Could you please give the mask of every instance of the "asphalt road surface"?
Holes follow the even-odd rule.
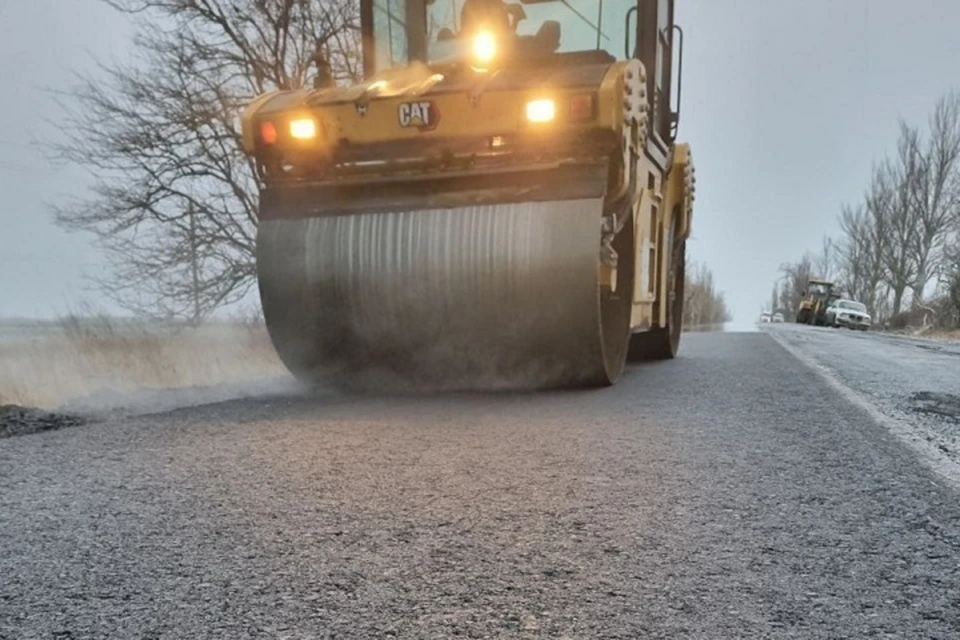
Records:
[[[927,463],[960,485],[960,344],[902,337],[890,334],[853,332],[849,330],[778,324],[764,327],[779,341],[804,363],[821,372],[832,386],[851,401],[865,409],[925,458]]]
[[[771,332],[685,335],[681,358],[631,369],[618,387],[592,392],[359,399],[286,396],[244,400],[0,440],[0,638],[863,638],[960,638],[960,503],[958,490],[845,382],[783,348],[817,353],[819,340],[880,343],[881,337],[779,328]],[[941,417],[916,413],[917,421]]]

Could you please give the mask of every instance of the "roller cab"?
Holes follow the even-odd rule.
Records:
[[[682,310],[683,250],[690,228],[694,179],[689,147],[674,143],[680,112],[672,106],[676,29],[670,0],[527,0],[514,4],[485,0],[361,0],[365,80],[349,87],[319,86],[262,95],[250,104],[242,118],[244,150],[253,158],[261,188],[257,256],[261,298],[272,339],[285,363],[301,378],[350,376],[370,369],[387,370],[408,382],[496,385],[612,384],[629,360],[672,358],[677,351]]]

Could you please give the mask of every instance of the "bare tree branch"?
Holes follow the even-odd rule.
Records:
[[[108,5],[129,15],[138,27],[133,43],[135,53],[127,63],[100,66],[101,77],[84,76],[62,102],[66,116],[63,129],[67,141],[50,145],[58,156],[91,172],[95,180],[87,197],[61,203],[53,209],[58,223],[67,229],[93,233],[113,268],[110,276],[97,282],[125,308],[162,315],[196,315],[198,306],[204,315],[242,298],[255,283],[254,251],[259,190],[251,162],[243,153],[238,117],[251,98],[269,90],[302,88],[310,83],[317,47],[323,48],[339,79],[353,79],[360,68],[358,8],[354,0],[104,0]]]
[[[833,276],[836,266],[836,247],[834,242],[829,236],[824,236],[822,240],[821,250],[812,265],[815,273],[822,279],[831,280]]]
[[[919,171],[919,159],[915,152],[916,130],[901,122],[901,133],[898,143],[898,153],[895,161],[885,160],[875,172],[867,200],[867,206],[873,218],[876,229],[883,234],[884,241],[877,237],[879,253],[885,269],[885,281],[893,294],[892,311],[894,315],[901,311],[904,294],[916,277],[916,266],[911,249],[915,241],[917,230],[913,203],[916,178]]]
[[[883,246],[887,238],[878,228],[879,221],[864,204],[855,208],[845,205],[842,209],[839,221],[844,238],[839,245],[839,255],[840,283],[847,295],[863,303],[874,318],[880,318],[878,304],[880,284],[885,280],[885,272],[882,256]]]
[[[793,263],[785,263],[780,266],[781,277],[779,282],[780,298],[779,307],[791,319],[796,317],[803,293],[806,289],[809,280],[813,275],[812,259],[809,254],[805,254],[800,261]]]
[[[925,148],[921,149],[917,138],[912,138],[911,143],[916,145],[911,151],[919,163],[912,190],[916,234],[910,249],[917,270],[912,285],[915,303],[923,300],[927,285],[941,264],[943,245],[957,212],[960,201],[960,108],[960,94],[954,92],[940,99],[930,120],[929,140]]]
[[[715,327],[730,321],[731,317],[723,293],[716,291],[713,274],[705,264],[692,263],[688,257],[685,269],[686,278],[684,288],[683,327],[688,328],[698,328]]]

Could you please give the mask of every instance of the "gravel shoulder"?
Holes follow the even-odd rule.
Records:
[[[960,501],[956,490],[927,468],[883,426],[791,356],[766,333],[686,335],[680,359],[631,369],[618,387],[593,392],[378,398],[285,395],[255,398],[6,439],[0,445],[0,638],[651,638],[956,638],[960,633]]]

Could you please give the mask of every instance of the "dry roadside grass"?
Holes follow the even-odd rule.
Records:
[[[925,332],[917,336],[918,337],[938,341],[956,343],[960,343],[960,330],[930,330],[932,331]]]
[[[53,410],[70,401],[103,391],[125,393],[146,390],[161,390],[212,386],[260,379],[287,374],[273,349],[265,329],[259,325],[222,325],[180,330],[174,333],[160,333],[143,328],[125,328],[121,331],[107,322],[78,323],[67,319],[50,335],[23,342],[0,343],[0,404],[16,404]]]
[[[909,328],[906,329],[879,331],[881,333],[887,333],[893,335],[899,335],[917,339],[927,340],[939,342],[954,343],[960,343],[960,329],[931,329]]]

